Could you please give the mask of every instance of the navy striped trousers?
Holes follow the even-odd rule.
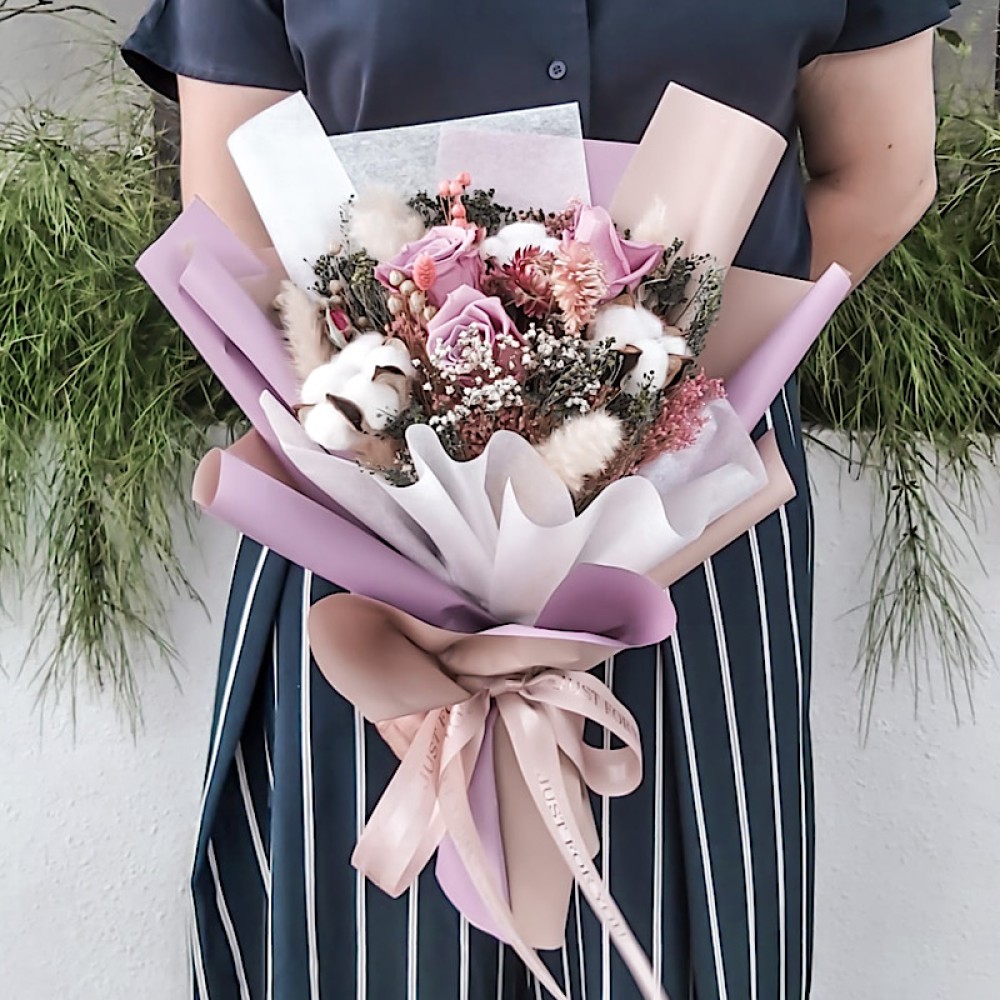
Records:
[[[641,726],[645,760],[643,787],[625,799],[593,801],[602,840],[602,872],[673,1000],[804,1000],[808,993],[812,943],[813,847],[811,762],[808,720],[811,600],[811,520],[792,385],[772,407],[769,417],[799,490],[799,498],[684,579],[672,591],[681,622],[677,634],[659,647],[626,652],[598,669]],[[510,951],[463,921],[442,896],[430,871],[403,897],[392,900],[360,878],[348,863],[354,843],[397,762],[370,725],[323,680],[309,654],[303,627],[309,605],[335,588],[245,539],[238,552],[227,616],[194,873],[193,995],[200,1000],[527,1000],[543,993]],[[571,905],[565,945],[545,958],[574,1000],[632,1000],[638,995],[610,942],[579,897]]]

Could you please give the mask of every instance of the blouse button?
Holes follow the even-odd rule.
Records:
[[[547,71],[548,75],[552,80],[557,81],[563,79],[567,73],[567,66],[565,62],[561,60],[553,60],[549,65]]]

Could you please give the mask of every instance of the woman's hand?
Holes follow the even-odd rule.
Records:
[[[922,217],[933,200],[937,186],[935,155],[936,114],[933,74],[933,30],[877,49],[819,57],[800,73],[799,112],[806,165],[810,178],[807,188],[807,208],[813,235],[812,276],[819,276],[833,261],[844,265],[858,284]]]

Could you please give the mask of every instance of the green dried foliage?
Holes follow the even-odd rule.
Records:
[[[193,594],[175,554],[178,498],[187,493],[194,460],[206,447],[208,430],[229,414],[223,394],[133,267],[138,254],[165,228],[175,213],[173,175],[157,164],[148,113],[129,111],[122,119],[85,128],[79,120],[29,109],[0,124],[0,485],[0,529],[5,567],[36,583],[43,609],[35,640],[54,628],[39,677],[41,695],[75,694],[82,681],[109,691],[128,719],[138,720],[135,660],[141,652],[171,659],[161,615],[170,590]]]
[[[975,522],[980,486],[976,470],[997,457],[996,434],[1000,427],[1000,126],[992,113],[945,118],[939,137],[941,193],[936,205],[912,234],[875,271],[845,305],[806,363],[802,375],[802,404],[807,421],[848,434],[850,463],[876,475],[883,501],[884,526],[877,533],[871,557],[875,576],[860,655],[864,726],[869,724],[883,664],[894,679],[907,676],[916,702],[932,682],[925,664],[940,659],[946,667],[942,682],[958,713],[970,701],[974,673],[988,655],[977,621],[980,613],[953,567]]]

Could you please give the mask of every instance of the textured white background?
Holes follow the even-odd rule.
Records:
[[[925,704],[916,720],[908,690],[883,691],[870,741],[863,749],[858,740],[856,678],[851,669],[861,621],[849,612],[868,591],[864,569],[873,504],[869,486],[850,481],[831,458],[818,453],[813,464],[818,519],[816,657],[813,705],[818,797],[818,868],[815,1000],[996,1000],[1000,987],[1000,677],[983,672],[976,691],[978,722],[957,727],[944,697]],[[187,919],[185,891],[213,689],[217,638],[235,539],[227,530],[206,522],[186,550],[187,565],[209,608],[210,617],[180,601],[171,610],[172,627],[181,651],[180,689],[163,673],[144,678],[145,729],[134,742],[104,702],[80,701],[74,727],[67,705],[41,718],[28,678],[0,677],[0,997],[10,1000],[183,1000],[187,981],[184,941]],[[0,27],[0,84],[5,90],[39,92],[85,60],[51,22],[38,20],[21,28]],[[991,579],[970,560],[965,572],[984,609],[984,627],[995,648],[1000,646],[1000,503],[994,498],[975,541]],[[0,656],[7,665],[20,662],[35,608],[4,578],[0,591],[10,619],[0,623]],[[107,6],[129,20],[140,0],[119,0]],[[984,487],[992,498],[1000,497],[1000,476],[990,469]],[[970,15],[990,3],[971,4]]]

